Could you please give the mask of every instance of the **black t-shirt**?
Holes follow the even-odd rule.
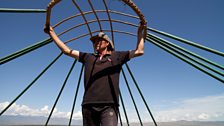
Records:
[[[109,55],[104,55],[101,61],[99,56],[95,54],[87,53],[80,52],[79,57],[79,62],[83,63],[85,67],[84,72],[84,84],[85,90],[83,98],[83,102],[82,105],[93,104],[113,104],[118,105],[119,103],[119,75],[122,68],[122,65],[128,61],[129,61],[129,51],[114,51]]]

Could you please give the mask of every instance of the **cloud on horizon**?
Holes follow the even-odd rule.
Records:
[[[161,109],[153,112],[155,118],[157,122],[164,121],[162,122],[175,121],[183,120],[192,121],[224,121],[224,94],[220,94],[222,95],[209,96],[190,99],[186,99],[177,101],[170,101],[170,103],[167,103],[167,106],[170,106],[170,104],[173,104],[172,108]],[[5,115],[12,115],[33,116],[41,116],[48,117],[49,114],[51,109],[47,106],[43,106],[42,108],[38,109],[32,108],[28,106],[24,105],[19,105],[15,103],[10,107],[10,109],[6,111]],[[65,112],[59,111],[55,109],[52,117],[61,118],[65,118],[69,119],[71,114],[70,112]],[[82,115],[81,111],[78,111],[73,114],[73,119],[77,120],[82,119]],[[147,112],[140,116],[142,117],[144,122],[151,121],[149,118],[143,118],[149,116]],[[133,117],[134,113],[130,114],[135,111],[133,111],[130,113],[128,113],[128,117],[134,122],[139,120]],[[2,102],[4,103],[0,103],[0,111],[1,111],[10,103],[8,102]]]
[[[222,95],[210,96],[202,97],[190,99],[185,99],[181,101],[178,101],[172,102],[176,105],[172,108],[164,110],[160,110],[156,112],[155,111],[156,117],[159,121],[176,121],[180,120],[195,121],[224,121],[224,94],[220,94]]]
[[[6,111],[5,115],[12,115],[17,116],[15,115],[28,116],[39,116],[48,117],[50,113],[51,109],[47,105],[39,109],[32,108],[28,106],[24,105],[19,105],[15,103]],[[71,112],[62,112],[57,110],[57,108],[55,108],[52,116],[54,118],[64,118],[68,119],[70,118]],[[73,113],[73,119],[79,120],[77,119],[82,119],[82,115],[81,111],[78,111]],[[4,103],[0,103],[0,111],[1,111],[10,103],[8,102],[2,102]]]

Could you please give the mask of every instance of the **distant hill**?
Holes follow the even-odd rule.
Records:
[[[22,126],[26,125],[27,126],[35,125],[36,126],[40,126],[45,124],[47,119],[46,117],[42,117],[34,116],[33,117],[29,116],[10,116],[4,115],[6,116],[0,116],[0,126],[10,126],[8,125]],[[158,126],[224,126],[224,121],[207,121],[209,122],[201,121],[178,121],[174,122],[157,122]],[[59,126],[68,125],[69,120],[64,118],[51,118],[49,125],[55,125]],[[73,126],[81,126],[82,122],[82,120],[73,120],[72,122]],[[154,126],[154,123],[152,122],[142,124],[145,126]],[[140,123],[131,123],[130,126],[141,126]],[[125,124],[123,124],[123,126],[128,126]]]
[[[160,122],[156,123],[159,125],[157,126],[224,126],[224,121],[207,121],[209,122],[203,121],[177,121],[173,122]],[[144,123],[144,126],[155,126],[154,123],[150,122],[151,123]],[[134,126],[141,126],[140,124],[136,123],[132,123],[129,125]]]
[[[0,116],[0,126],[7,125],[44,125],[46,123],[47,119],[47,117],[35,116],[11,116],[5,115],[7,116]],[[64,118],[51,118],[49,122],[49,124],[56,125],[63,125],[68,124],[69,120]],[[73,120],[72,123],[74,124],[78,124],[77,126],[81,124],[82,124],[82,120]]]

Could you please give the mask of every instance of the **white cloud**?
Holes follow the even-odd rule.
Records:
[[[51,109],[47,105],[39,109],[37,109],[31,108],[25,105],[20,105],[15,103],[6,111],[5,115],[14,115],[31,116],[41,116],[48,117],[50,113]],[[65,118],[69,119],[71,114],[70,112],[62,112],[57,110],[57,108],[55,108],[53,113],[52,117],[61,118]],[[82,114],[79,110],[78,112],[73,113],[73,119],[80,119],[82,118]],[[3,102],[5,103],[0,103],[0,111],[1,111],[10,103],[8,102]]]
[[[202,97],[190,99],[186,99],[178,101],[169,101],[171,102],[166,104],[169,106],[174,103],[174,104],[171,108],[161,109],[156,111],[152,111],[153,114],[156,121],[176,121],[180,120],[195,121],[224,121],[224,94],[220,94],[222,95],[210,96]],[[43,108],[35,109],[28,106],[24,105],[13,104],[10,108],[10,109],[6,111],[5,115],[14,115],[35,116],[41,116],[48,117],[49,114],[51,110],[48,105],[41,107]],[[59,110],[55,109],[52,117],[62,118],[66,118],[69,119],[71,114],[71,112],[63,112]],[[128,110],[128,117],[130,121],[130,122],[134,122],[139,121],[135,110]],[[148,112],[142,113],[140,113],[142,118],[142,121],[151,121],[151,119],[148,114]],[[81,111],[78,111],[73,114],[73,119],[82,119],[82,115]],[[0,111],[1,111],[10,103],[8,102],[3,102],[5,103],[0,103]],[[121,113],[122,117],[123,120],[126,121],[123,113]]]
[[[46,106],[43,106],[45,107],[41,108],[41,111],[48,113],[49,113],[49,109],[48,108],[50,107]]]
[[[198,118],[204,120],[209,119],[210,116],[207,114],[203,113],[199,115]]]
[[[200,98],[187,99],[180,101],[175,101],[175,106],[172,108],[164,110],[160,110],[156,112],[154,112],[158,121],[174,121],[179,120],[198,121],[214,121],[218,120],[220,121],[224,121],[224,94],[221,95],[213,96],[200,97]]]

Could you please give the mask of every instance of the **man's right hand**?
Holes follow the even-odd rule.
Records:
[[[50,30],[50,25],[49,24],[45,24],[44,28],[44,32],[47,34],[49,34]]]

